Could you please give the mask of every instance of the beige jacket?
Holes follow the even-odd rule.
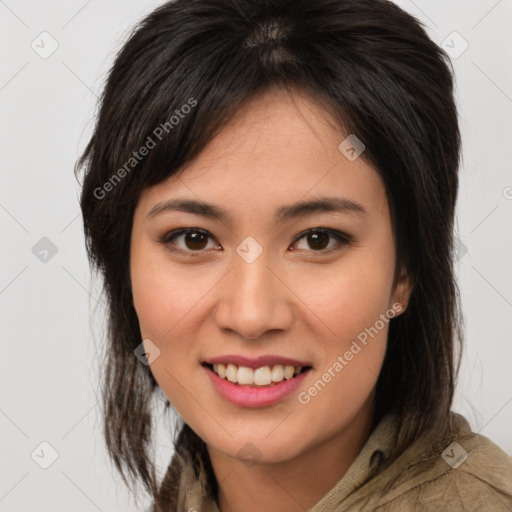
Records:
[[[446,447],[443,453],[419,473],[408,469],[410,462],[421,460],[428,449],[428,440],[421,440],[414,444],[390,466],[364,485],[360,485],[369,473],[371,460],[379,460],[381,453],[385,455],[389,448],[395,432],[395,419],[388,414],[373,431],[356,459],[339,482],[307,512],[437,512],[441,511],[492,512],[512,512],[512,458],[486,437],[472,432],[466,419],[459,414],[451,413],[458,433],[455,442]],[[219,506],[204,493],[206,474],[202,473],[199,479],[194,478],[190,467],[183,467],[179,484],[180,492],[179,512],[220,512]],[[383,484],[398,476],[389,492],[382,493]]]

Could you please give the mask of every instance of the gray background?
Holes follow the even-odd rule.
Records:
[[[1,356],[0,361],[0,511],[125,511],[138,510],[107,460],[100,430],[97,381],[97,371],[104,311],[97,283],[92,283],[86,258],[78,202],[79,187],[72,173],[75,161],[91,133],[96,101],[111,61],[135,22],[162,2],[126,0],[33,2],[10,0],[0,2],[0,151],[1,159],[0,220],[3,240],[0,265]],[[474,429],[489,437],[510,454],[512,450],[512,378],[511,374],[512,258],[512,66],[512,0],[449,1],[403,0],[396,3],[426,23],[431,38],[451,52],[456,75],[464,153],[458,209],[457,233],[462,245],[457,266],[467,325],[467,343],[454,409],[465,414]],[[170,458],[170,441],[162,427],[156,445],[161,471]],[[40,466],[53,462],[46,470]],[[53,460],[52,449],[59,455]]]

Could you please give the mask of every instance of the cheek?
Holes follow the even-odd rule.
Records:
[[[318,347],[318,353],[323,356],[314,381],[310,382],[300,401],[310,412],[315,411],[312,418],[324,418],[327,414],[340,421],[355,414],[368,397],[376,383],[386,351],[389,322],[394,315],[388,306],[393,274],[393,261],[382,248],[379,252],[373,247],[369,247],[346,258],[327,271],[318,271],[301,279],[301,290],[307,298],[304,302],[321,322],[323,334],[317,333],[322,342]],[[333,429],[340,425],[334,420]]]
[[[323,293],[318,290],[310,295],[309,306],[329,329],[325,331],[318,352],[322,354],[321,362],[314,377],[307,384],[298,399],[303,408],[303,414],[311,429],[320,431],[327,428],[332,435],[345,425],[349,419],[354,417],[369,398],[376,384],[386,352],[389,322],[394,312],[389,313],[388,299],[392,276],[388,276],[376,262],[372,260],[373,267],[358,264],[337,273],[338,279],[324,282]],[[370,264],[371,257],[366,262]]]
[[[369,250],[356,252],[329,268],[318,269],[313,272],[305,272],[301,278],[295,280],[297,295],[302,298],[305,305],[324,327],[328,338],[333,340],[334,344],[338,341],[338,348],[342,348],[343,344],[354,338],[366,328],[373,326],[380,316],[388,311],[393,275],[392,260],[377,256],[379,253],[371,248]]]
[[[182,334],[188,322],[188,315],[194,315],[194,310],[208,292],[218,280],[214,272],[201,272],[201,279],[197,279],[198,269],[193,265],[173,265],[163,250],[156,250],[143,245],[132,252],[131,263],[132,290],[134,304],[143,336],[163,341],[172,337],[172,333],[178,331]]]
[[[166,394],[176,410],[186,418],[197,414],[194,404],[186,390],[191,388],[190,379],[199,368],[200,346],[197,342],[199,326],[204,322],[207,312],[204,307],[208,294],[219,282],[218,272],[200,272],[196,265],[172,265],[166,253],[143,244],[133,249],[131,261],[132,288],[134,305],[139,323],[142,339],[148,339],[158,347],[159,355],[151,364],[151,371],[155,379]],[[195,390],[194,395],[199,397],[199,392]]]
[[[145,350],[150,352],[155,344],[160,354],[151,362],[151,371],[155,379],[177,411],[186,418],[194,413],[189,396],[183,389],[188,384],[187,380],[197,364],[198,355],[194,343],[194,330],[190,323],[197,311],[196,307],[209,288],[207,282],[194,280],[193,276],[175,269],[163,258],[138,250],[133,255],[131,262],[132,288],[134,305],[138,319],[142,338],[151,342],[144,341]]]

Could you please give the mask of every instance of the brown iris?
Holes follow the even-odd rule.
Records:
[[[329,237],[326,233],[318,232],[312,232],[307,235],[307,240],[309,245],[314,249],[323,250],[328,244]]]
[[[192,250],[202,250],[207,245],[208,241],[208,236],[199,232],[184,233],[185,243],[188,248]]]

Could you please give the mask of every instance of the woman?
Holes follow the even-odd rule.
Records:
[[[472,433],[465,418],[451,411],[463,327],[453,267],[453,223],[457,194],[460,139],[449,59],[427,35],[418,21],[390,2],[379,0],[179,0],[161,6],[142,21],[121,50],[108,76],[94,133],[76,168],[85,170],[81,203],[88,252],[92,266],[101,272],[110,311],[103,391],[104,430],[108,451],[127,484],[143,482],[158,511],[323,511],[512,510],[512,461],[486,437]],[[162,392],[181,418],[174,454],[163,481],[159,483],[150,449],[157,411],[150,399]]]

